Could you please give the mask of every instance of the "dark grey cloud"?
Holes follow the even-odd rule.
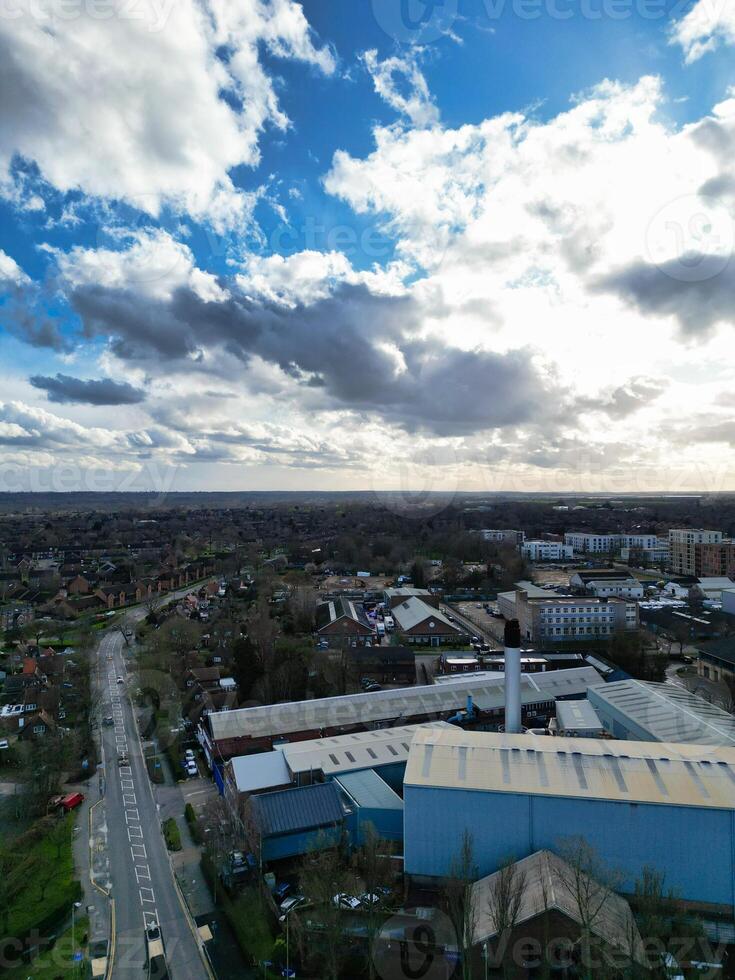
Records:
[[[639,377],[632,379],[623,385],[603,392],[597,398],[587,397],[581,397],[576,400],[576,405],[579,411],[601,412],[613,419],[619,420],[627,417],[656,400],[666,389],[668,382],[664,380]]]
[[[29,378],[30,384],[36,388],[47,391],[48,401],[56,403],[81,403],[99,406],[138,404],[144,400],[146,392],[125,382],[117,382],[111,379],[85,380],[58,373],[53,377],[36,375]]]
[[[593,291],[613,293],[644,314],[660,317],[675,316],[684,334],[693,337],[704,335],[720,322],[731,320],[735,317],[735,259],[701,253],[693,253],[658,265],[637,261],[595,282],[592,287]]]
[[[502,354],[481,350],[465,351],[435,339],[417,339],[421,311],[411,298],[375,295],[362,285],[344,285],[326,299],[293,308],[258,302],[234,293],[224,302],[206,302],[189,288],[180,288],[169,301],[156,301],[133,293],[96,286],[78,289],[70,298],[88,336],[111,336],[114,353],[130,362],[193,366],[203,347],[219,346],[246,366],[254,355],[276,365],[327,406],[374,413],[409,430],[425,429],[441,435],[455,435],[525,423],[540,413],[551,419],[565,396],[557,384],[540,373],[529,350],[520,350]]]

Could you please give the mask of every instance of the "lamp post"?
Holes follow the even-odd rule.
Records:
[[[304,904],[305,899],[302,899],[293,905],[281,916],[279,918],[279,923],[285,923],[286,929],[286,977],[290,977],[290,947],[289,942],[290,938],[289,917],[291,913]]]

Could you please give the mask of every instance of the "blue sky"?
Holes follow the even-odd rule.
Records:
[[[735,489],[730,361],[735,190],[734,11],[721,0],[355,0],[349,3],[282,0],[195,4],[192,0],[119,0],[109,18],[96,0],[66,6],[21,0],[0,22],[0,350],[3,392],[0,410],[0,489],[214,488]]]

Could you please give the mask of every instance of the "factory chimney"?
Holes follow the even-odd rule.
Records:
[[[510,733],[521,733],[521,641],[520,626],[517,618],[505,622],[504,639],[505,654],[504,658],[505,670],[505,732]]]

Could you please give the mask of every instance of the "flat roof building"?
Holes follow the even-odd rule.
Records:
[[[600,737],[605,731],[603,723],[589,700],[585,699],[580,699],[572,701],[563,701],[558,703],[556,709],[556,733],[561,736],[591,738]]]

